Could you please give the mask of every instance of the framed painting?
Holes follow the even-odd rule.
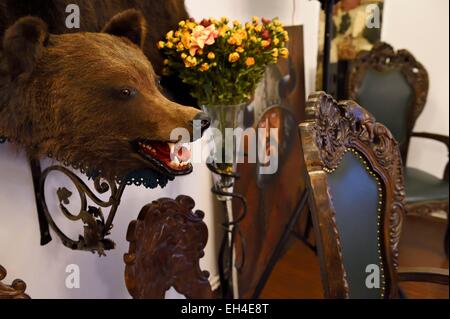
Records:
[[[246,126],[266,130],[265,140],[259,139],[256,147],[263,156],[257,156],[256,163],[248,163],[238,164],[238,171],[240,178],[235,185],[235,191],[245,196],[248,203],[248,211],[246,216],[239,225],[239,230],[236,242],[236,260],[238,289],[240,298],[251,298],[252,294],[283,231],[296,206],[305,187],[303,172],[304,166],[297,126],[304,118],[305,97],[303,31],[302,26],[286,27],[289,34],[289,46],[290,58],[268,68],[262,82],[257,88],[253,102],[249,105],[245,117]],[[260,168],[269,165],[269,160],[275,156],[278,160],[277,170],[272,174],[262,174]],[[241,215],[241,206],[237,200],[233,205],[234,219]],[[269,130],[275,127],[279,130]]]

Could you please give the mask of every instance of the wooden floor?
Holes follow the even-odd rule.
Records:
[[[276,266],[270,277],[264,290],[261,295],[262,298],[323,298],[318,260],[314,253],[301,242],[291,238],[290,247]],[[443,240],[446,227],[446,222],[442,220],[412,216],[408,216],[405,221],[400,246],[400,267],[425,266],[429,267],[448,268],[448,262],[443,250]],[[408,298],[449,298],[448,286],[444,286],[432,284],[412,283],[403,283],[401,286]]]

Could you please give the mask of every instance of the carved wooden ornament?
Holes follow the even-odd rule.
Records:
[[[22,280],[17,279],[13,281],[12,285],[7,285],[1,282],[2,280],[6,278],[7,272],[5,268],[3,268],[0,264],[0,299],[27,299],[31,298],[26,294],[25,295],[26,285]]]
[[[172,287],[189,299],[212,298],[212,290],[208,279],[209,273],[200,269],[199,261],[203,256],[208,237],[208,231],[203,219],[204,213],[200,211],[192,212],[195,202],[188,196],[178,196],[175,200],[164,198],[156,201],[143,207],[137,219],[130,223],[127,234],[127,239],[130,243],[129,252],[123,257],[126,264],[125,275],[126,286],[132,297],[136,299],[163,299],[167,290]]]

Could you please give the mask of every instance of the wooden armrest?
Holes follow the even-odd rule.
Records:
[[[425,138],[432,139],[436,141],[440,142],[446,145],[448,150],[450,150],[449,145],[449,136],[447,136],[439,134],[422,132],[413,132],[411,136],[414,137]],[[447,162],[444,172],[443,180],[448,181],[449,179],[449,165]]]
[[[444,144],[449,148],[449,136],[447,136],[439,134],[422,132],[413,132],[411,136],[413,137],[426,138],[435,140],[440,142]]]
[[[420,282],[426,282],[439,284],[444,285],[449,285],[449,270],[440,268],[420,267],[401,267],[398,271],[398,280],[401,282],[409,281]]]

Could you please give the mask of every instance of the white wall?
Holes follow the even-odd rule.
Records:
[[[382,40],[394,46],[395,49],[408,49],[425,67],[429,74],[430,86],[427,103],[424,111],[417,121],[414,131],[424,131],[449,135],[449,129],[449,0],[385,0],[385,8],[382,33]],[[446,147],[439,143],[422,139],[412,139],[407,165],[423,169],[442,178],[443,169],[448,160]]]
[[[195,165],[193,175],[178,178],[164,189],[150,190],[134,187],[130,187],[126,190],[115,220],[111,238],[117,243],[116,249],[107,253],[107,257],[100,258],[90,253],[73,251],[62,246],[57,236],[53,236],[54,240],[45,247],[39,247],[39,231],[30,170],[24,154],[15,150],[11,144],[1,144],[0,149],[0,262],[8,271],[7,283],[16,278],[21,278],[28,283],[28,293],[35,298],[129,298],[124,283],[124,271],[123,254],[128,250],[128,244],[125,240],[126,229],[130,221],[136,218],[142,206],[160,197],[175,197],[180,194],[191,195],[197,203],[196,208],[206,212],[205,220],[210,232],[210,238],[201,264],[202,268],[210,271],[213,281],[217,281],[216,252],[214,241],[219,221],[214,213],[212,196],[210,192],[211,184],[210,174],[205,165]],[[278,16],[286,24],[305,24],[305,47],[307,93],[314,90],[317,42],[319,4],[314,1],[296,0],[295,16],[292,22],[292,1],[242,0],[220,1],[186,0],[187,7],[191,15],[198,19],[213,16],[218,17],[227,16],[232,19],[249,20],[254,14],[271,18]],[[72,290],[65,288],[66,268],[70,264],[80,265],[81,275],[81,288]],[[46,190],[49,196],[55,193],[58,186],[66,185],[66,180],[60,177],[53,177]],[[177,297],[176,293],[171,293],[169,297]],[[50,197],[49,202],[57,203]]]

